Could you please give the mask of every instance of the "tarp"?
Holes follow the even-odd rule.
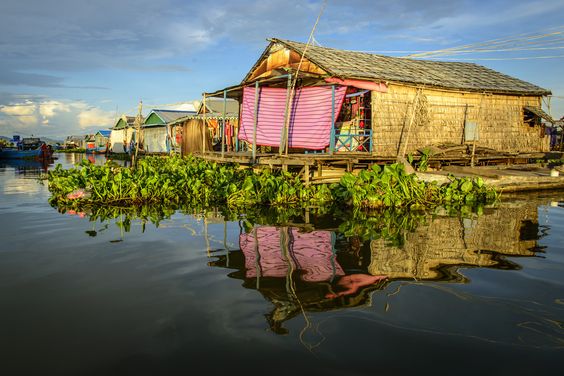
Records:
[[[321,86],[317,87],[307,87],[296,89],[292,108],[288,133],[288,143],[289,147],[319,150],[323,149],[329,145],[330,138],[332,109],[332,90],[330,86]],[[259,91],[257,131],[256,140],[257,145],[261,145],[279,147],[284,123],[287,94],[287,89],[279,88],[261,87]],[[255,111],[255,87],[245,87],[243,91],[243,100],[241,114],[241,125],[238,139],[252,143]],[[335,119],[337,119],[342,105],[346,90],[346,86],[336,86],[335,91]]]
[[[121,129],[112,129],[110,137],[110,144],[111,152],[116,153],[124,153],[126,152],[132,137],[133,130],[129,128]],[[126,143],[124,148],[124,142]]]
[[[209,136],[209,132],[207,129],[207,125],[205,129],[202,120],[193,119],[185,122],[182,129],[182,135],[176,138],[177,140],[182,142],[182,155],[190,154],[196,152],[203,152],[202,141],[203,141],[202,132],[206,131],[205,132],[206,137],[205,138],[206,143],[205,147],[205,151],[212,151],[212,144],[211,139]],[[179,135],[176,133],[175,137]]]
[[[387,85],[384,83],[379,83],[371,81],[352,79],[342,79],[335,77],[329,77],[324,80],[329,83],[334,83],[346,86],[352,86],[357,88],[375,91],[384,93],[387,92]]]
[[[167,147],[167,130],[166,126],[157,126],[153,127],[143,127],[143,147],[146,153],[164,153],[168,152]]]
[[[258,276],[265,277],[286,277],[290,271],[300,270],[300,278],[305,281],[312,282],[329,281],[336,276],[345,275],[342,267],[337,263],[333,248],[333,238],[331,232],[318,230],[307,232],[300,232],[298,228],[286,227],[278,227],[263,226],[256,229],[257,244],[253,233],[241,234],[239,240],[241,249],[245,256],[246,278],[253,278]]]

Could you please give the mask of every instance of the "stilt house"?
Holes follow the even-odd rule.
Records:
[[[159,153],[170,153],[174,148],[173,144],[174,140],[172,133],[172,128],[171,123],[180,118],[195,114],[197,113],[194,111],[164,110],[158,109],[153,109],[147,116],[142,127],[142,143],[144,152],[152,154]]]
[[[237,150],[237,136],[239,113],[239,102],[231,98],[204,98],[200,104],[195,115],[190,115],[182,117],[170,123],[173,142],[180,148],[183,155],[199,152],[219,151],[222,147],[226,150]]]
[[[426,147],[450,145],[471,145],[503,152],[522,153],[548,151],[549,143],[542,126],[541,118],[550,118],[541,108],[543,96],[552,94],[549,90],[473,63],[429,61],[341,50],[273,38],[239,85],[207,94],[209,96],[225,96],[238,99],[241,103],[239,140],[253,146],[295,152],[366,153],[372,156],[393,157],[415,153]],[[291,90],[297,75],[295,90]]]
[[[115,126],[111,129],[110,140],[110,148],[112,153],[128,153],[130,145],[133,135],[135,131],[134,127],[135,125],[135,117],[133,116],[122,115],[116,122]]]

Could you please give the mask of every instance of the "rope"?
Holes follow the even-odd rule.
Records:
[[[405,56],[411,58],[418,58],[435,56],[451,55],[460,53],[481,52],[501,52],[519,50],[519,46],[528,46],[529,48],[540,47],[561,42],[563,39],[564,30],[558,30],[549,33],[541,34],[521,34],[514,37],[500,38],[482,42],[432,51],[412,54]],[[558,46],[555,48],[561,48]]]

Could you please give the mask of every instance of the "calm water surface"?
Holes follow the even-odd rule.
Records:
[[[428,217],[394,237],[354,236],[349,223],[338,218],[314,216],[295,224],[267,223],[247,227],[242,220],[225,222],[220,214],[188,215],[179,211],[157,223],[134,219],[128,224],[124,215],[111,219],[93,219],[90,213],[60,212],[48,204],[48,187],[37,180],[38,175],[53,166],[0,160],[0,319],[2,375],[183,375],[196,373],[262,375],[292,374],[347,375],[400,375],[422,374],[561,375],[564,362],[564,193],[558,192],[519,196],[487,210],[481,215]],[[85,155],[60,153],[56,162],[70,167]],[[103,163],[105,158],[96,156],[96,163]]]

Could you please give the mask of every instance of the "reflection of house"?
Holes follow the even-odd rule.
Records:
[[[341,266],[337,263],[333,252],[334,236],[332,232],[324,231],[301,232],[296,228],[280,227],[258,227],[255,233],[240,235],[240,247],[245,256],[246,278],[267,277],[284,277],[299,269],[301,279],[310,282],[328,281],[344,274]]]
[[[272,330],[277,333],[285,333],[286,329],[282,326],[284,322],[305,311],[325,311],[350,306],[357,306],[367,303],[369,291],[383,286],[380,277],[371,276],[364,271],[359,271],[358,260],[353,261],[353,273],[346,276],[344,264],[338,261],[334,248],[335,236],[333,232],[318,230],[303,233],[299,228],[262,226],[255,228],[252,232],[240,235],[240,251],[232,251],[223,256],[219,256],[217,261],[209,262],[211,266],[224,267],[238,270],[230,274],[231,277],[244,280],[243,287],[256,289],[276,307],[266,316]]]
[[[177,148],[175,135],[172,134],[172,127],[168,124],[182,117],[195,114],[194,111],[161,110],[157,109],[153,109],[148,115],[142,127],[142,138],[143,150],[147,153],[169,153]]]
[[[414,231],[406,234],[405,243],[400,247],[389,246],[384,240],[374,240],[370,242],[371,254],[370,273],[374,275],[385,274],[392,279],[427,279],[462,278],[457,273],[445,275],[447,266],[462,265],[485,267],[498,267],[502,262],[499,255],[518,256],[533,256],[535,252],[534,248],[538,238],[537,203],[515,205],[503,204],[493,212],[470,219],[463,219],[456,217],[440,217],[429,219],[427,224],[421,225]]]
[[[517,152],[546,151],[549,144],[540,132],[541,101],[550,91],[521,80],[472,63],[444,62],[385,56],[322,47],[273,38],[263,53],[239,85],[208,94],[219,96],[223,93],[241,102],[241,121],[239,139],[252,143],[256,135],[256,146],[281,147],[286,143],[297,152],[304,150],[369,152],[374,156],[395,157],[400,149],[404,153],[414,152],[423,147],[435,144],[461,144],[475,140],[478,145],[502,151]],[[287,107],[289,75],[299,75],[293,102]]]
[[[130,116],[122,115],[116,122],[114,126],[111,131],[110,138],[110,149],[112,153],[124,153],[129,152],[130,145],[135,129],[134,130],[135,122],[135,116]]]
[[[233,99],[227,99],[225,100],[211,97],[205,99],[205,106],[202,100],[195,115],[189,115],[178,119],[172,122],[172,135],[175,141],[181,145],[181,150],[183,155],[190,154],[196,152],[216,150],[221,150],[221,145],[222,137],[225,131],[224,146],[224,151],[236,150],[238,123],[239,103]],[[225,127],[223,123],[225,117]]]

